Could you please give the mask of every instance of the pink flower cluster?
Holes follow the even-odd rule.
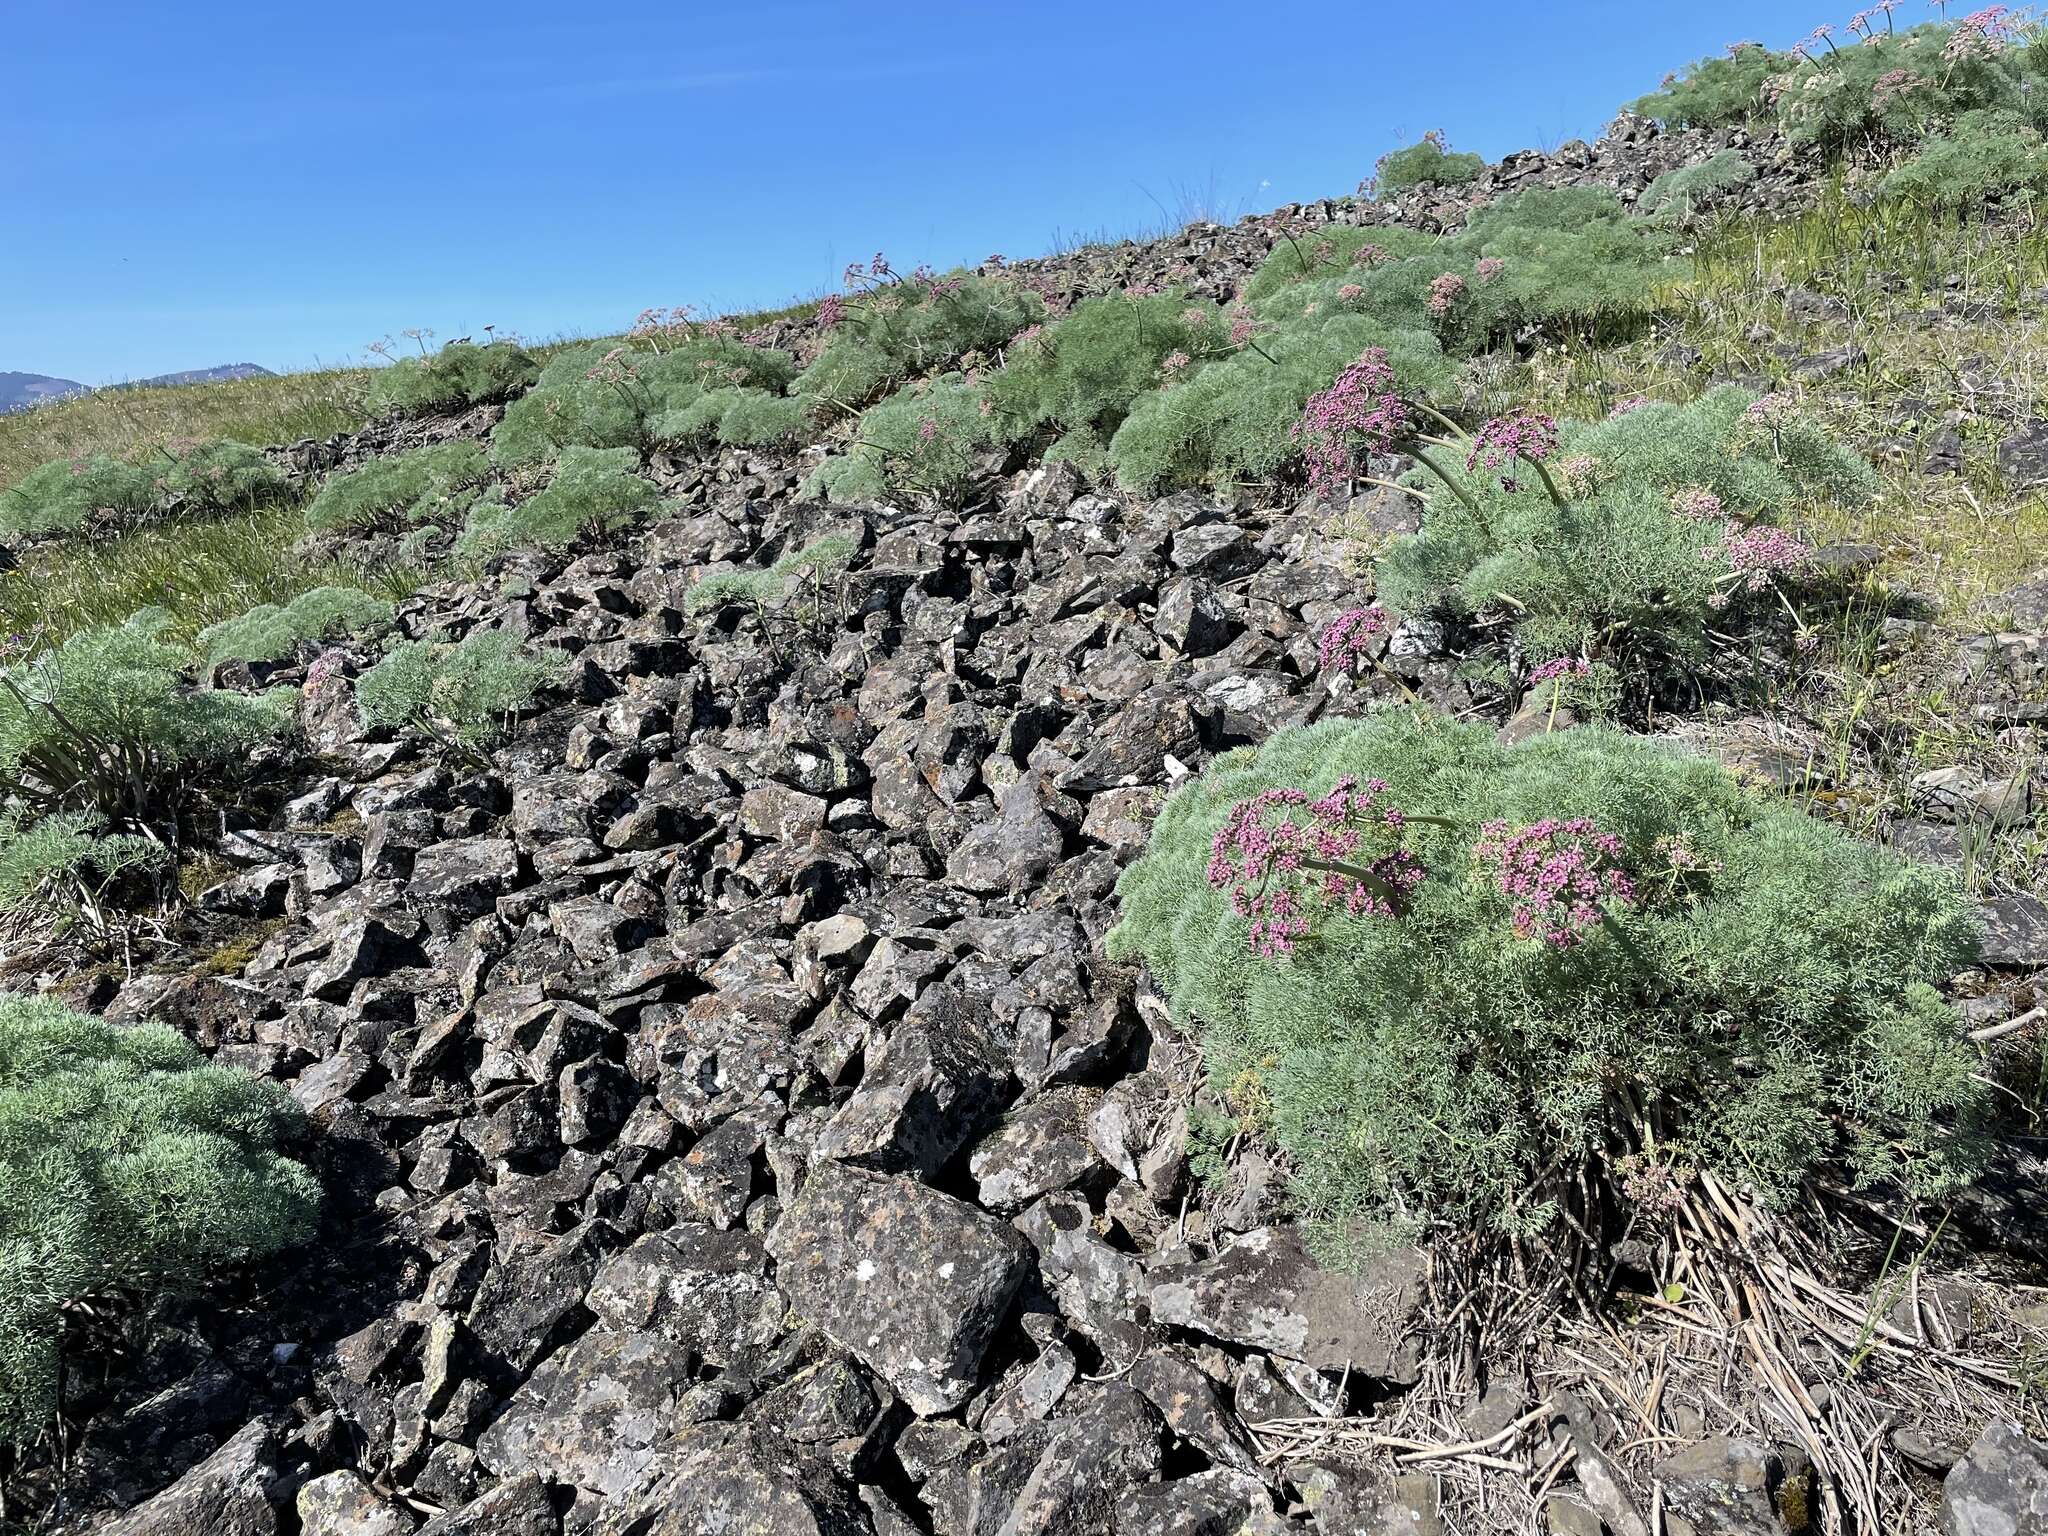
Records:
[[[1610,409],[1607,419],[1612,420],[1631,414],[1652,404],[1652,400],[1648,397],[1640,395],[1626,397],[1619,401]]]
[[[1896,101],[1914,91],[1929,86],[1931,82],[1907,70],[1894,69],[1880,76],[1873,87],[1872,104],[1875,110],[1882,111]]]
[[[1354,302],[1363,296],[1364,290],[1360,285],[1347,283],[1339,287],[1336,294],[1339,300],[1346,303]]]
[[[1534,686],[1571,677],[1589,675],[1592,670],[1591,663],[1582,657],[1559,657],[1541,664],[1534,668],[1529,675],[1529,684]]]
[[[689,305],[651,307],[640,312],[628,334],[633,337],[640,337],[685,334],[690,330],[694,306]]]
[[[1516,933],[1559,949],[1572,949],[1603,917],[1606,904],[1632,906],[1637,900],[1635,885],[1620,863],[1621,839],[1600,829],[1587,818],[1546,818],[1515,829],[1503,820],[1486,823],[1474,857],[1496,870],[1498,889],[1514,901],[1513,924]]]
[[[1723,503],[1715,493],[1703,487],[1687,486],[1673,493],[1670,504],[1674,513],[1683,518],[1704,521],[1722,517],[1724,509]]]
[[[836,295],[828,295],[819,302],[816,318],[820,329],[830,330],[843,323],[846,317],[846,307],[842,299]]]
[[[1326,627],[1319,639],[1319,670],[1328,671],[1335,667],[1349,668],[1358,658],[1370,659],[1368,645],[1373,638],[1385,633],[1389,626],[1389,615],[1377,603],[1366,607],[1350,609],[1341,614]]]
[[[1371,243],[1367,243],[1360,246],[1353,254],[1352,265],[1370,269],[1386,262],[1389,258],[1389,253],[1381,246]]]
[[[1552,456],[1559,446],[1559,430],[1556,421],[1549,416],[1525,411],[1516,411],[1488,421],[1475,434],[1467,463],[1468,471],[1476,471],[1482,462],[1492,470],[1518,460],[1533,464],[1540,463]]]
[[[1398,835],[1405,819],[1399,809],[1380,803],[1389,786],[1375,778],[1361,788],[1355,776],[1344,776],[1318,800],[1299,788],[1270,789],[1237,804],[1213,840],[1205,877],[1212,889],[1229,894],[1236,915],[1248,921],[1251,948],[1267,960],[1285,957],[1311,932],[1314,917],[1333,909],[1354,917],[1396,915],[1396,902],[1419,886],[1427,873],[1418,856],[1399,846],[1358,863],[1368,833]],[[1305,811],[1306,823],[1294,818]]]
[[[1489,257],[1480,259],[1476,265],[1476,275],[1481,283],[1491,283],[1496,280],[1506,271],[1507,263],[1502,259]]]
[[[1231,323],[1229,330],[1230,344],[1234,347],[1243,347],[1251,340],[1256,329],[1256,321],[1248,310],[1238,306],[1230,312]]]
[[[1340,374],[1329,388],[1311,397],[1289,435],[1303,447],[1315,488],[1325,491],[1356,472],[1356,450],[1386,452],[1412,429],[1408,407],[1395,390],[1394,377],[1385,348],[1373,347]]]
[[[1746,590],[1757,593],[1766,589],[1776,576],[1802,569],[1811,560],[1811,550],[1782,530],[1769,527],[1759,527],[1743,530],[1731,525],[1725,531],[1722,543],[1702,548],[1701,558],[1708,561],[1725,560]]]
[[[1426,308],[1432,316],[1440,319],[1448,316],[1455,304],[1466,293],[1467,283],[1461,275],[1446,272],[1434,279],[1430,285]]]
[[[1160,364],[1160,370],[1167,385],[1177,382],[1192,365],[1193,359],[1186,351],[1177,350],[1164,357]]]

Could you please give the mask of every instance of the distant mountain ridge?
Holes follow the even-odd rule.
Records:
[[[25,409],[47,401],[93,391],[91,387],[73,380],[19,371],[0,371],[0,415]],[[227,381],[260,376],[270,376],[272,371],[252,363],[234,363],[207,368],[187,370],[128,381],[103,387],[120,389],[157,387]]]

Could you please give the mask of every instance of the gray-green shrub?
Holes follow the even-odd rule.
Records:
[[[306,647],[346,635],[357,634],[392,622],[394,605],[354,587],[329,585],[312,589],[283,605],[265,604],[205,629],[196,638],[195,645],[208,667],[227,661],[268,662],[290,659]]]
[[[948,506],[958,505],[974,484],[981,457],[1007,440],[1003,425],[989,407],[984,387],[956,373],[907,386],[861,414],[856,439],[845,454],[828,459],[804,484],[803,493],[842,503],[885,500],[899,494]]]
[[[307,526],[319,531],[388,531],[432,521],[450,522],[461,517],[490,473],[486,452],[481,444],[460,439],[412,449],[397,455],[373,459],[355,469],[329,475],[307,510]]]
[[[367,400],[373,415],[426,413],[505,399],[531,385],[540,375],[540,365],[519,344],[504,340],[481,345],[459,341],[449,343],[430,356],[401,357],[372,375]]]
[[[563,449],[547,486],[513,506],[492,497],[474,503],[456,545],[456,554],[464,559],[481,561],[513,548],[558,552],[584,536],[601,536],[637,521],[658,503],[660,496],[651,482],[637,473],[639,455],[631,448],[599,449],[571,446]]]
[[[1767,528],[1814,501],[1859,505],[1877,490],[1873,469],[1778,397],[1753,413],[1756,396],[1723,387],[1689,404],[1652,403],[1594,424],[1566,423],[1549,470],[1566,504],[1554,502],[1543,479],[1526,468],[1469,471],[1453,454],[1436,457],[1477,510],[1435,477],[1418,471],[1410,480],[1427,500],[1422,532],[1395,542],[1378,566],[1379,593],[1403,611],[1507,615],[1528,658],[1618,653],[1665,660],[1699,655],[1720,606],[1736,595],[1729,559],[1706,558],[1733,529]]]
[[[1722,150],[1704,162],[1667,171],[1655,178],[1640,196],[1637,207],[1642,214],[1668,218],[1681,218],[1709,205],[1756,180],[1756,167],[1736,150]]]
[[[38,923],[45,934],[60,935],[81,921],[99,928],[106,894],[132,872],[163,870],[171,860],[167,849],[156,840],[137,834],[107,832],[103,817],[88,812],[64,812],[38,817],[17,808],[0,813],[0,916]]]
[[[291,492],[288,479],[260,448],[230,439],[217,439],[188,446],[174,456],[155,480],[161,498],[192,511],[217,514],[248,509],[281,500]]]
[[[844,414],[863,409],[908,379],[949,367],[973,351],[989,355],[1044,314],[1043,301],[1007,276],[986,277],[955,274],[942,280],[905,279],[833,302],[836,319],[827,332],[825,345],[794,384],[794,392],[818,408]]]
[[[717,388],[706,390],[681,409],[666,412],[651,424],[651,436],[656,443],[703,448],[715,443],[735,447],[756,448],[793,446],[810,434],[810,412],[804,400],[755,388]]]
[[[1782,1206],[1804,1179],[1824,1170],[1933,1195],[1955,1188],[1975,1167],[1976,1061],[1935,987],[1972,958],[1971,910],[1949,876],[1907,863],[1742,786],[1718,765],[1603,727],[1582,727],[1507,747],[1488,728],[1402,710],[1281,731],[1261,747],[1227,753],[1163,807],[1146,853],[1120,880],[1121,922],[1108,939],[1112,956],[1144,960],[1181,1022],[1200,1032],[1209,1082],[1234,1104],[1262,1107],[1263,1126],[1291,1158],[1297,1200],[1310,1217],[1336,1222],[1400,1211],[1527,1234],[1550,1227],[1585,1167],[1620,1202],[1622,1158],[1661,1158],[1666,1174],[1701,1166]],[[1213,845],[1239,804],[1268,790],[1323,795],[1343,778],[1386,783],[1378,802],[1412,818],[1396,838],[1425,872],[1395,916],[1324,914],[1291,954],[1262,959],[1227,894],[1211,886]],[[1619,840],[1635,899],[1612,899],[1570,947],[1521,936],[1509,897],[1475,851],[1490,822],[1521,829],[1547,818],[1582,818]]]
[[[1450,152],[1442,134],[1429,134],[1418,143],[1387,153],[1377,163],[1377,191],[1382,196],[1394,196],[1421,185],[1458,186],[1477,180],[1485,171],[1486,161],[1478,154]]]
[[[169,618],[162,610],[144,610],[120,625],[79,630],[53,649],[0,669],[0,793],[37,812],[95,810],[121,825],[146,824],[167,805],[191,771],[233,763],[259,742],[280,732],[289,719],[293,695],[281,689],[256,697],[190,686],[184,675],[190,654],[162,638]]]
[[[541,689],[560,671],[560,657],[527,655],[517,636],[501,631],[476,631],[457,643],[434,639],[402,642],[357,681],[358,704],[367,723],[387,728],[416,730],[468,749],[481,749],[504,733],[515,716],[531,707]]]
[[[492,457],[498,464],[513,467],[546,463],[570,446],[645,449],[658,439],[656,424],[671,419],[712,389],[752,389],[780,395],[795,375],[795,363],[786,353],[751,347],[729,335],[700,330],[657,352],[633,343],[594,343],[566,350],[551,359],[533,389],[510,405],[492,437]]]
[[[2008,112],[1974,112],[1963,115],[1953,130],[1928,137],[1913,156],[1887,174],[1880,186],[1884,194],[1948,212],[1959,212],[1996,197],[2021,192],[2048,192],[2048,146],[2040,133]]]
[[[738,604],[765,613],[780,606],[807,581],[814,593],[826,579],[843,572],[857,551],[856,543],[847,535],[826,535],[764,568],[713,572],[695,581],[684,595],[684,610],[692,615],[716,611],[730,604]]]
[[[108,514],[123,522],[143,517],[158,504],[159,495],[152,472],[130,462],[98,454],[72,459],[59,459],[42,465],[0,494],[0,536],[31,536],[75,531],[97,514]]]
[[[321,1193],[312,1172],[283,1152],[302,1131],[303,1115],[284,1091],[245,1072],[209,1065],[191,1044],[161,1024],[117,1027],[46,1000],[0,995],[0,1444],[26,1442],[46,1427],[58,1403],[67,1306],[198,1289],[223,1265],[266,1256],[307,1240],[315,1230]]]

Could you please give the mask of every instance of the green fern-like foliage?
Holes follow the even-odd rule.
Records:
[[[1437,236],[1398,225],[1380,227],[1334,226],[1307,238],[1283,239],[1240,290],[1240,300],[1262,314],[1275,313],[1265,302],[1281,289],[1300,283],[1337,279],[1337,286],[1360,281],[1359,273],[1369,271],[1381,258],[1404,259],[1436,250],[1440,241]]]
[[[224,661],[267,662],[289,659],[308,646],[390,624],[394,613],[393,605],[358,588],[332,585],[315,588],[283,605],[263,604],[201,632],[194,643],[209,668]]]
[[[1939,1194],[1971,1174],[1981,1099],[1955,1018],[1933,988],[1974,953],[1969,906],[1946,875],[1907,863],[1741,787],[1719,766],[1604,727],[1584,727],[1504,747],[1487,728],[1397,711],[1281,731],[1260,748],[1228,753],[1163,807],[1146,853],[1118,882],[1123,918],[1108,940],[1112,955],[1145,961],[1181,1021],[1200,1031],[1209,1080],[1228,1097],[1256,1083],[1274,1139],[1291,1155],[1299,1201],[1310,1217],[1341,1220],[1407,1209],[1448,1221],[1522,1232],[1542,1230],[1583,1165],[1615,1188],[1614,1161],[1645,1150],[1644,1123],[1671,1164],[1708,1168],[1780,1205],[1818,1170]],[[1230,902],[1206,878],[1212,842],[1238,802],[1277,787],[1323,794],[1343,775],[1386,781],[1385,803],[1450,825],[1410,823],[1399,836],[1428,872],[1399,917],[1330,916],[1288,956],[1260,958]],[[1573,948],[1518,936],[1506,897],[1473,852],[1486,822],[1521,827],[1547,817],[1584,817],[1620,839],[1640,900],[1614,904]]]
[[[96,454],[74,459],[59,459],[42,465],[0,494],[0,537],[38,536],[76,531],[97,515],[109,515],[122,522],[134,521],[152,511],[160,501],[154,473],[127,461]]]
[[[1477,154],[1450,152],[1440,136],[1426,136],[1421,142],[1384,155],[1377,164],[1378,190],[1382,196],[1393,196],[1422,185],[1457,186],[1472,183],[1485,172],[1485,159]]]
[[[220,1266],[265,1256],[306,1241],[315,1231],[321,1194],[312,1172],[282,1151],[303,1131],[303,1115],[282,1089],[244,1072],[208,1065],[191,1044],[159,1024],[119,1028],[42,999],[0,996],[0,1443],[21,1442],[42,1431],[57,1406],[67,1306],[123,1294],[148,1296],[199,1289]]]
[[[783,606],[792,595],[809,585],[812,589],[843,572],[857,551],[854,541],[846,535],[826,535],[762,569],[711,572],[693,583],[684,597],[684,610],[692,615],[714,612],[735,604],[763,611]]]
[[[1738,152],[1724,149],[1704,162],[1664,172],[1654,179],[1639,198],[1637,208],[1645,215],[1674,218],[1690,214],[1755,181],[1756,167]]]
[[[980,457],[1007,440],[1003,425],[988,405],[984,387],[956,373],[906,387],[860,415],[857,436],[849,452],[826,461],[805,483],[804,492],[840,503],[885,500],[897,496],[957,506],[972,487]]]
[[[0,670],[0,792],[39,812],[91,810],[123,823],[147,823],[169,802],[190,772],[235,763],[254,745],[284,729],[294,696],[286,689],[255,697],[194,687],[184,677],[189,654],[162,638],[170,618],[161,610],[144,610],[120,625],[80,630],[58,647]]]
[[[651,434],[657,443],[703,449],[714,443],[731,447],[758,448],[794,446],[808,436],[811,423],[809,409],[803,400],[754,388],[719,388],[706,390],[683,408],[663,414],[652,423]]]
[[[533,389],[510,405],[492,437],[492,458],[501,465],[515,467],[546,463],[570,446],[644,449],[660,439],[656,426],[683,411],[708,390],[749,389],[780,395],[795,375],[795,363],[786,353],[749,346],[728,335],[701,331],[676,341],[658,352],[634,343],[615,345],[595,343],[568,349],[550,360]]]
[[[1170,293],[1145,296],[1112,295],[1085,300],[1060,322],[1013,344],[986,392],[1010,436],[1023,437],[1048,429],[1071,441],[1079,434],[1094,442],[1106,442],[1122,424],[1136,398],[1160,386],[1167,358],[1175,358],[1174,370],[1229,353],[1228,324],[1213,304]]]
[[[1676,128],[1713,128],[1743,123],[1761,115],[1765,109],[1765,83],[1795,62],[1789,55],[1780,54],[1756,44],[1741,44],[1725,55],[1700,60],[1666,81],[1662,89],[1633,103],[1632,110]]]
[[[34,817],[18,809],[0,814],[0,913],[14,915],[36,908],[57,929],[72,923],[87,897],[94,901],[132,872],[163,869],[170,861],[163,844],[141,835],[108,833],[103,818],[91,813],[73,812]]]
[[[1403,388],[1414,397],[1431,398],[1447,387],[1451,372],[1438,339],[1425,329],[1391,327],[1366,315],[1339,312],[1302,318],[1258,337],[1258,346],[1196,368],[1185,380],[1140,396],[1108,445],[1107,457],[1121,486],[1148,493],[1181,485],[1271,479],[1299,459],[1292,429],[1309,397],[1329,384],[1368,348],[1385,347]]]
[[[307,510],[308,527],[323,531],[355,531],[388,530],[435,521],[459,520],[490,473],[485,449],[474,441],[454,440],[372,460],[355,469],[330,475]]]
[[[503,341],[482,345],[453,341],[431,356],[401,357],[375,374],[368,389],[368,405],[375,416],[396,412],[411,415],[443,411],[505,399],[532,385],[541,372],[537,361],[515,342]]]
[[[947,368],[971,352],[990,354],[1043,315],[1042,300],[1007,277],[954,276],[934,283],[914,279],[894,282],[842,301],[840,321],[829,331],[825,346],[797,380],[793,390],[819,410],[840,414],[855,412],[874,402],[906,380]]]
[[[1710,623],[1726,624],[1716,605],[1732,593],[1728,561],[1704,558],[1725,536],[1723,516],[1687,515],[1688,494],[1706,490],[1739,527],[1770,526],[1819,501],[1858,505],[1876,493],[1872,468],[1808,420],[1787,411],[1762,424],[1747,411],[1755,396],[1725,387],[1686,405],[1655,403],[1595,424],[1565,424],[1559,456],[1550,466],[1563,506],[1534,472],[1467,471],[1453,455],[1436,459],[1478,508],[1477,514],[1444,483],[1419,472],[1410,481],[1428,498],[1423,530],[1392,545],[1378,569],[1381,596],[1407,611],[1509,615],[1530,657],[1619,653],[1651,662],[1701,654]]]
[[[372,726],[416,730],[478,750],[503,735],[513,718],[533,705],[540,690],[560,672],[560,657],[527,655],[517,637],[502,631],[476,631],[458,643],[436,640],[400,642],[380,663],[357,680],[357,700],[365,720]]]
[[[1974,112],[1963,115],[1952,131],[1926,138],[1916,154],[1886,175],[1881,188],[1886,195],[1947,212],[1958,212],[1981,204],[1992,197],[2024,192],[2048,192],[2048,144],[2040,133],[2009,112]]]
[[[639,457],[633,448],[597,449],[572,446],[563,450],[547,487],[513,506],[489,497],[473,505],[455,549],[461,558],[480,561],[512,549],[526,548],[556,553],[585,536],[601,536],[636,522],[658,503],[660,496],[651,482],[637,473]]]
[[[246,510],[281,500],[291,491],[288,479],[261,449],[235,440],[217,439],[195,445],[178,454],[160,480],[166,494],[186,510],[215,514]]]

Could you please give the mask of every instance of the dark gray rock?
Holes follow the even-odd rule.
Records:
[[[1075,1414],[1052,1424],[1053,1432],[1000,1526],[1001,1536],[1089,1536],[1111,1530],[1114,1512],[1126,1491],[1156,1479],[1164,1463],[1165,1424],[1154,1405],[1127,1385],[1113,1384],[1096,1388]]]
[[[661,1450],[643,1490],[602,1510],[593,1536],[873,1536],[874,1528],[852,1481],[817,1459],[802,1454],[784,1438],[765,1427],[716,1422],[695,1427]]]
[[[554,1479],[617,1499],[642,1485],[656,1449],[672,1432],[675,1399],[689,1379],[687,1356],[657,1333],[617,1333],[598,1327],[545,1362],[478,1439],[476,1449],[480,1462],[500,1478],[536,1469]]]
[[[419,1529],[415,1536],[558,1536],[562,1526],[543,1479],[536,1472],[526,1471],[513,1476],[465,1505],[438,1516]]]
[[[2037,1536],[2048,1531],[2048,1445],[2025,1436],[2008,1419],[1993,1420],[1943,1483],[1942,1511],[1946,1536]]]
[[[301,1524],[301,1536],[412,1536],[416,1526],[413,1517],[392,1501],[376,1492],[353,1471],[339,1470],[313,1479],[300,1488],[295,1501]]]
[[[965,1401],[978,1386],[983,1355],[1029,1268],[1029,1248],[1013,1230],[971,1206],[906,1178],[825,1162],[816,1166],[768,1239],[778,1266],[776,1282],[793,1308],[887,1381],[917,1414],[944,1413]]]
[[[1998,465],[2009,489],[2015,491],[2025,490],[2048,483],[2048,421],[2037,421],[2028,424],[2002,442],[1997,451]]]
[[[1811,1466],[1802,1455],[1787,1459],[1768,1445],[1723,1435],[1685,1447],[1656,1466],[1655,1475],[1663,1487],[1666,1510],[1690,1522],[1701,1536],[1776,1536],[1806,1528],[1814,1494]]]
[[[947,859],[947,877],[960,888],[979,893],[1020,894],[1041,883],[1063,855],[1065,837],[1043,807],[1035,778],[1026,778],[1001,793],[999,814],[969,831]]]
[[[818,1143],[819,1154],[886,1171],[908,1171],[932,1179],[952,1156],[995,1117],[1016,1090],[1005,1048],[996,1034],[985,1005],[955,987],[939,986],[926,991],[875,1052],[858,1089],[828,1124]]]
[[[1231,1468],[1213,1468],[1190,1477],[1127,1489],[1115,1507],[1114,1528],[1118,1536],[1275,1536],[1289,1528],[1273,1511],[1271,1494],[1257,1477]]]
[[[511,839],[479,837],[460,839],[422,848],[415,856],[407,888],[409,897],[424,906],[443,908],[466,916],[486,911],[494,900],[517,884],[519,873],[519,854]]]
[[[644,1235],[600,1266],[588,1292],[587,1307],[608,1326],[620,1332],[649,1331],[682,1346],[713,1366],[730,1368],[771,1343],[781,1333],[781,1300],[769,1277],[769,1257],[759,1240],[746,1232],[721,1232],[705,1226],[683,1225]]]
[[[1983,932],[1982,958],[1988,965],[2016,968],[2032,968],[2048,965],[2048,905],[2032,895],[2019,894],[1987,901],[1980,906],[1979,914]]]
[[[1099,1090],[1065,1085],[1036,1096],[1008,1114],[975,1148],[968,1163],[983,1207],[1011,1215],[1046,1193],[1077,1184],[1107,1170],[1088,1137],[1088,1120],[1101,1098]]]
[[[268,1423],[254,1420],[172,1485],[105,1527],[104,1536],[247,1536],[273,1536],[282,1528],[271,1497],[280,1480],[276,1441]]]
[[[1296,1227],[1268,1227],[1249,1232],[1211,1259],[1156,1268],[1149,1277],[1152,1316],[1159,1322],[1198,1330],[1218,1339],[1272,1352],[1326,1371],[1350,1370],[1354,1375],[1408,1385],[1418,1380],[1418,1345],[1413,1323],[1422,1301],[1428,1261],[1418,1249],[1397,1248],[1370,1256],[1355,1275],[1326,1270],[1308,1254]]]

